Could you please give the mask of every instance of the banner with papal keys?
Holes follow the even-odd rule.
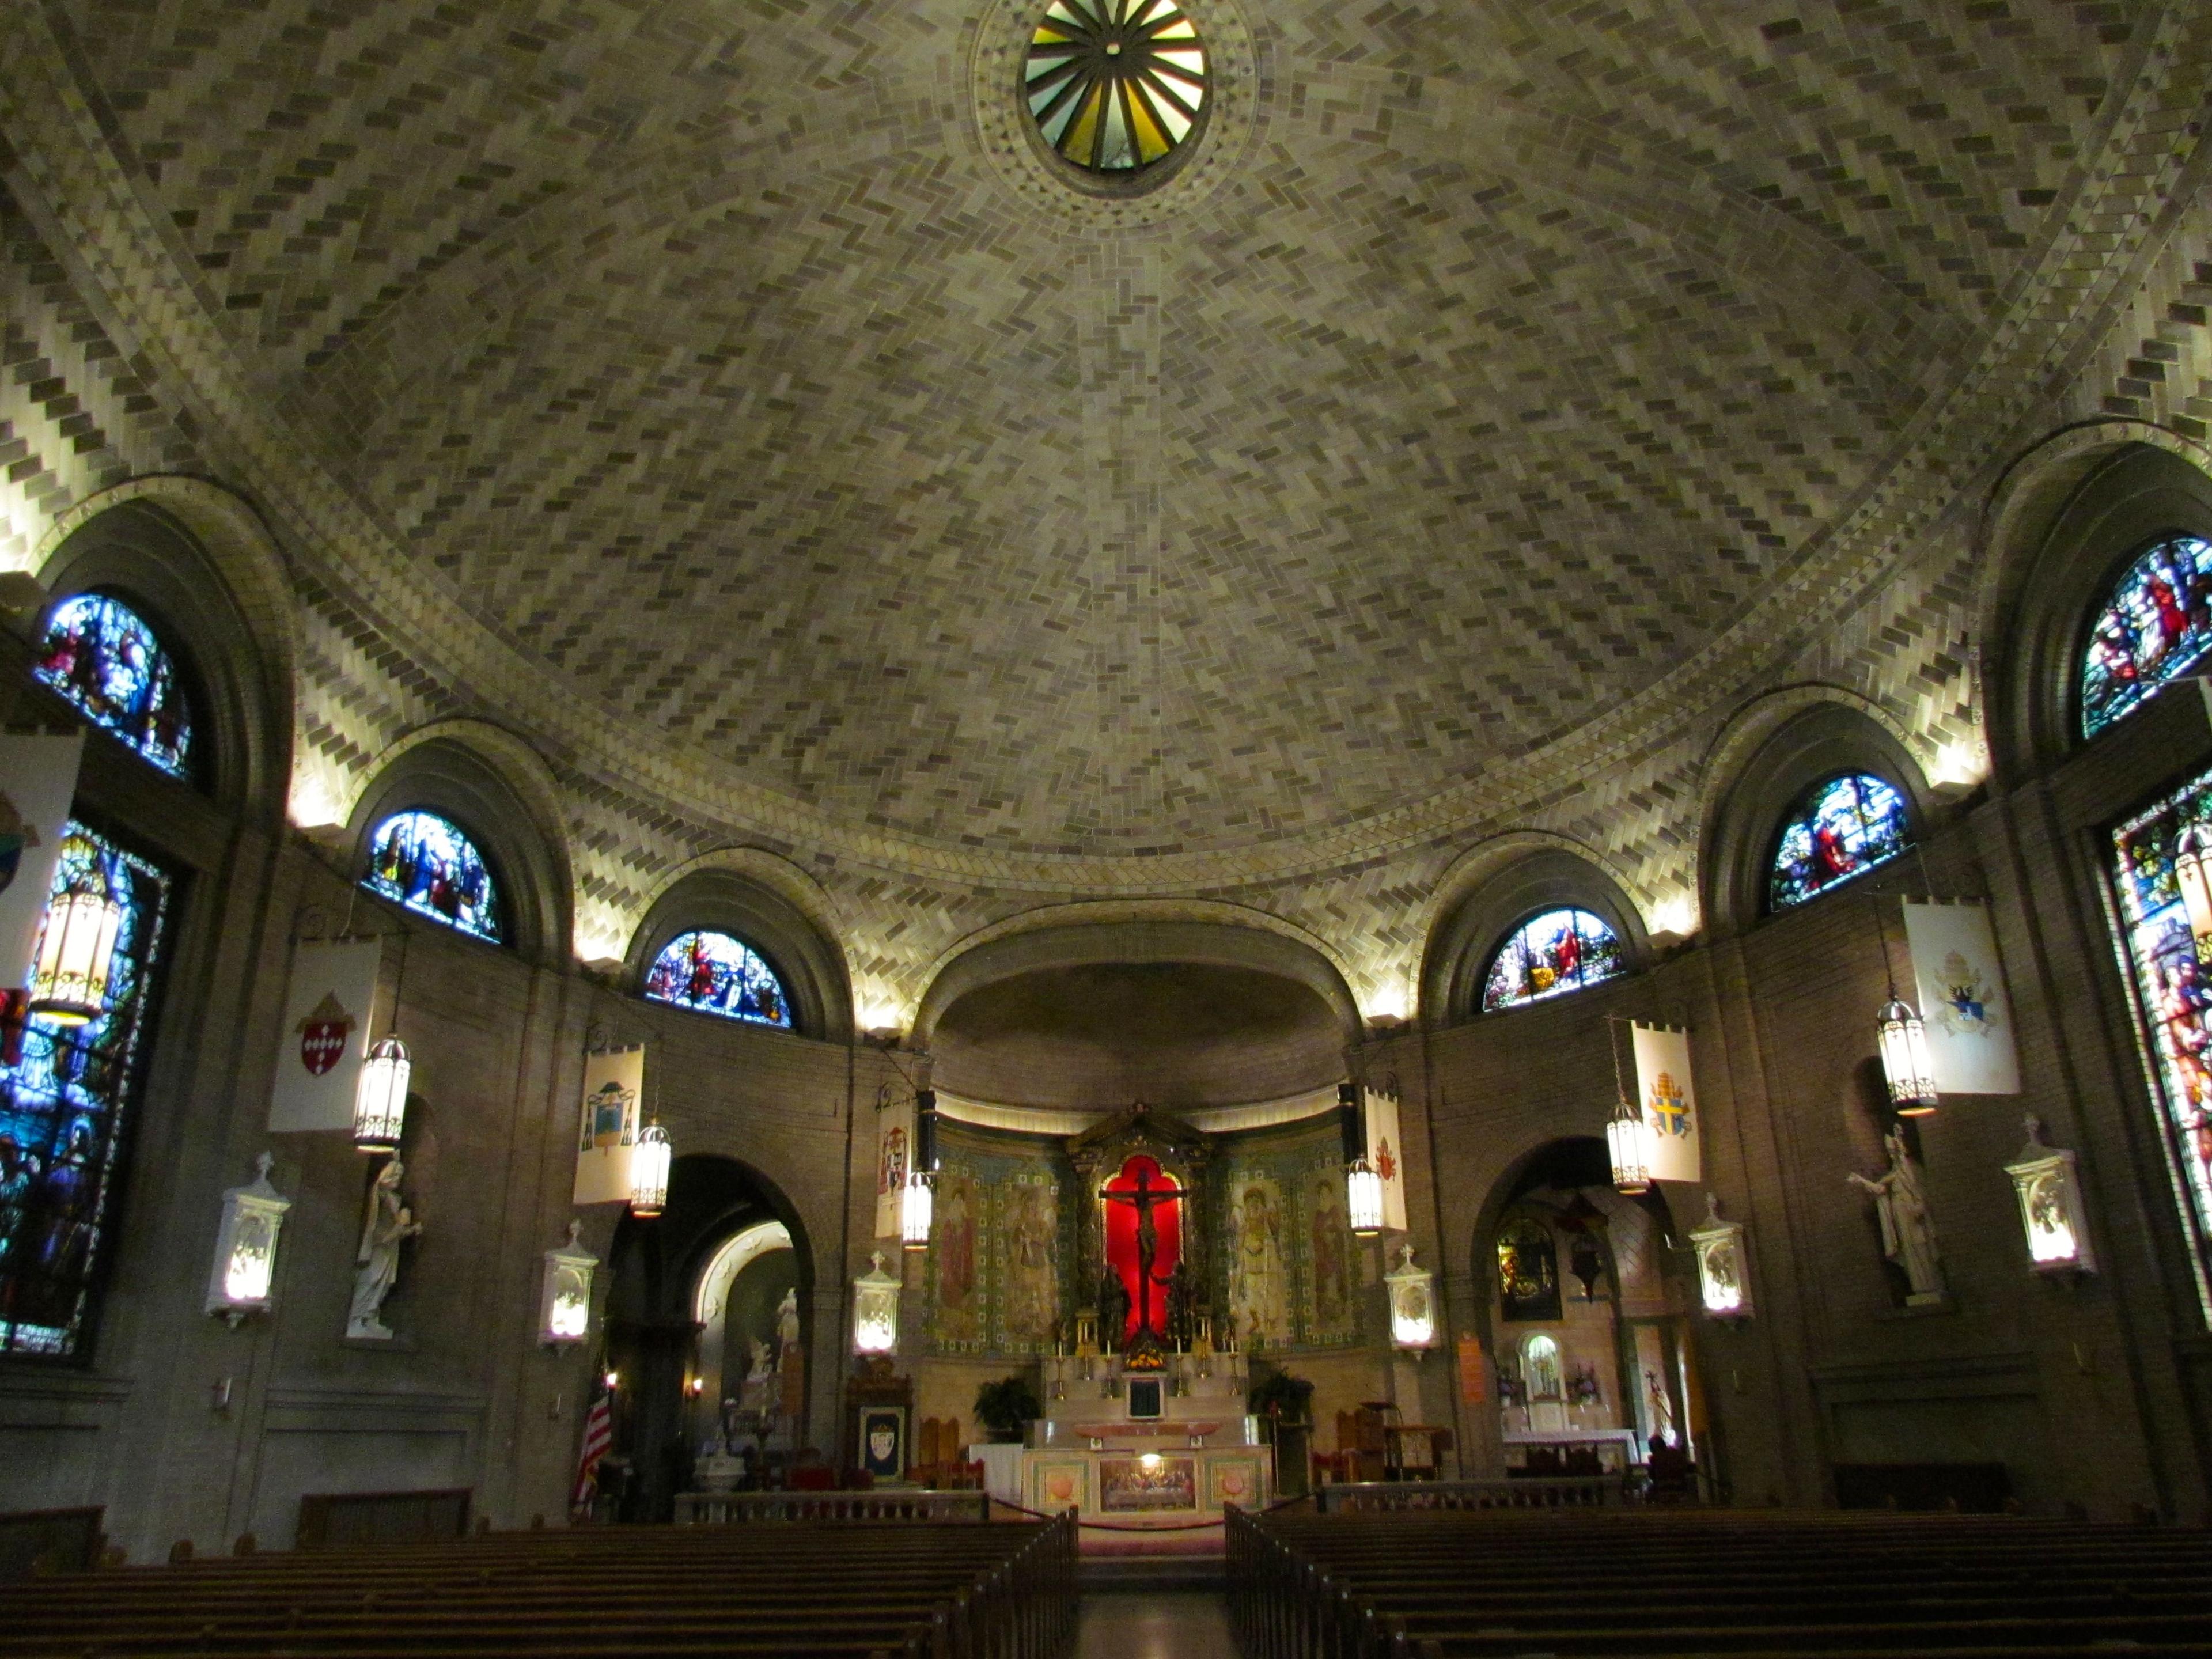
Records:
[[[1387,1229],[1402,1232],[1407,1230],[1402,1141],[1400,1127],[1400,1103],[1397,1096],[1370,1089],[1364,1090],[1365,1154],[1369,1165],[1380,1178],[1382,1197],[1382,1223]]]
[[[1686,1030],[1631,1024],[1641,1110],[1649,1132],[1650,1177],[1658,1180],[1692,1182],[1701,1180],[1700,1121],[1695,1099]]]
[[[276,1133],[348,1130],[352,1125],[359,1076],[368,1044],[375,1039],[372,1016],[383,946],[380,939],[304,942],[296,945],[279,1036],[277,1065],[270,1097],[268,1128]]]
[[[628,1200],[631,1194],[631,1155],[638,1137],[645,1057],[643,1047],[589,1054],[586,1058],[573,1202],[579,1205]]]
[[[1902,909],[1935,1083],[1939,1094],[2018,1094],[2021,1086],[2012,1018],[1987,907],[1979,902],[1905,902]]]
[[[0,736],[0,989],[26,989],[42,921],[55,876],[78,775],[83,734],[81,730],[64,736]]]

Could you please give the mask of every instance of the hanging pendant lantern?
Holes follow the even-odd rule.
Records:
[[[40,934],[30,982],[28,1012],[58,1025],[76,1027],[105,1013],[106,994],[124,918],[123,907],[113,895],[104,860],[89,841],[72,836],[63,849],[63,863],[78,869],[62,894],[50,902]]]
[[[918,1169],[910,1174],[902,1192],[901,1212],[901,1234],[903,1249],[911,1252],[926,1249],[929,1244],[933,1218],[933,1197],[929,1174]]]
[[[1350,1228],[1355,1236],[1364,1240],[1378,1237],[1383,1231],[1383,1188],[1382,1178],[1364,1156],[1353,1160],[1346,1172],[1347,1208]]]
[[[1899,1116],[1925,1115],[1936,1110],[1938,1099],[1923,1023],[1918,1015],[1893,993],[1892,998],[1881,1012],[1879,1025],[1880,1052],[1893,1108]]]
[[[632,1152],[630,1211],[641,1219],[658,1217],[665,1207],[673,1152],[665,1131],[656,1122],[644,1127]]]
[[[1652,1133],[1639,1106],[1632,1103],[1626,1093],[1620,1065],[1618,1036],[1619,1016],[1607,1016],[1609,1048],[1616,1079],[1616,1103],[1606,1133],[1614,1186],[1623,1195],[1638,1196],[1650,1189],[1653,1148]]]
[[[368,1154],[387,1154],[396,1152],[401,1144],[412,1066],[408,1049],[396,1035],[388,1033],[371,1045],[359,1076],[353,1122],[353,1141],[357,1149]]]

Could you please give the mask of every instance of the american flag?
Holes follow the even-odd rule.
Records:
[[[578,1472],[571,1501],[571,1520],[588,1520],[596,1491],[598,1466],[612,1445],[612,1391],[603,1384],[597,1389],[585,1419]]]

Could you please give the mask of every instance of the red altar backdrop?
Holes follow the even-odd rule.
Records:
[[[1165,1286],[1158,1282],[1170,1273],[1180,1259],[1182,1191],[1178,1183],[1149,1155],[1131,1156],[1103,1190],[1109,1194],[1135,1194],[1140,1171],[1150,1193],[1174,1193],[1174,1200],[1151,1206],[1157,1233],[1157,1246],[1152,1266],[1154,1281],[1149,1302],[1154,1331],[1165,1331]],[[1138,1290],[1137,1206],[1130,1202],[1103,1201],[1106,1261],[1119,1276],[1128,1297],[1129,1315],[1121,1334],[1124,1343],[1136,1334],[1140,1301]]]

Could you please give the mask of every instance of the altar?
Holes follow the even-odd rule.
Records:
[[[1075,1508],[1084,1520],[1142,1526],[1218,1521],[1226,1504],[1257,1509],[1269,1500],[1271,1450],[1261,1440],[1257,1419],[1243,1413],[1247,1373],[1237,1355],[1183,1352],[1159,1356],[1162,1370],[1130,1369],[1126,1357],[1110,1354],[1046,1360],[1048,1414],[1035,1423],[1021,1457],[1022,1502],[1046,1514]]]

